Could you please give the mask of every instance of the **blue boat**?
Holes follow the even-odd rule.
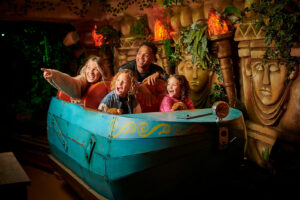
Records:
[[[145,197],[155,197],[164,191],[172,190],[173,186],[179,182],[188,180],[192,177],[200,177],[208,172],[220,169],[225,163],[243,159],[246,139],[242,113],[238,109],[230,108],[228,116],[220,121],[210,108],[169,112],[151,112],[145,113],[116,115],[100,112],[96,110],[61,100],[53,96],[49,107],[47,121],[48,139],[52,156],[69,169],[96,192],[109,199],[141,199]]]

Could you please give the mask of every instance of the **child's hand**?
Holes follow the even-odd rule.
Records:
[[[51,70],[45,68],[41,68],[42,71],[44,71],[43,75],[45,79],[49,79],[53,77],[53,72],[52,74]]]
[[[106,111],[106,112],[117,115],[121,115],[122,114],[122,110],[121,109],[113,108],[108,108]]]
[[[172,108],[174,111],[179,110],[186,110],[187,108],[186,104],[182,102],[177,102],[173,104]]]
[[[81,104],[81,100],[79,99],[77,99],[71,98],[71,103],[76,104]]]

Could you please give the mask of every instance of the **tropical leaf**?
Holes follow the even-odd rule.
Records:
[[[241,13],[239,9],[232,5],[227,5],[229,6],[226,6],[222,14],[224,16],[226,16],[234,14],[238,17],[242,18],[242,17]]]

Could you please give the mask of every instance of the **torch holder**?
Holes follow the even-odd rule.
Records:
[[[232,108],[236,106],[236,89],[234,79],[233,67],[232,62],[231,56],[232,54],[230,37],[231,38],[233,34],[232,30],[231,32],[224,34],[214,36],[210,36],[209,39],[213,42],[213,46],[214,52],[219,60],[220,64],[220,67],[223,78],[223,83],[228,98],[229,104]]]

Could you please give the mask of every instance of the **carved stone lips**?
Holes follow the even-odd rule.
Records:
[[[260,92],[265,96],[271,96],[272,94],[270,90],[266,89],[260,89]]]
[[[191,84],[191,85],[196,86],[200,85],[200,82],[196,81],[192,81]]]

